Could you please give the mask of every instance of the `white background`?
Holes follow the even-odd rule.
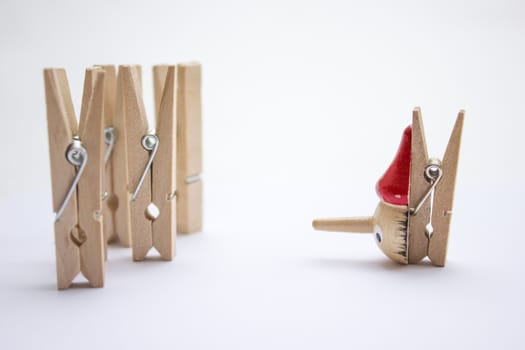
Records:
[[[522,348],[525,339],[523,195],[524,163],[525,5],[518,1],[260,1],[216,1],[88,1],[2,1],[0,7],[0,116],[2,123],[0,202],[0,349],[68,348],[177,349],[363,348],[386,349]],[[151,65],[198,60],[203,64],[205,228],[203,233],[177,237],[177,258],[171,263],[153,261],[133,264],[128,248],[110,249],[105,288],[56,291],[52,214],[42,68],[66,67],[76,107],[80,105],[83,69],[96,63],[139,63],[144,66],[145,100],[152,113]],[[442,156],[458,110],[464,107],[466,114],[447,267],[396,265],[383,256],[369,236],[314,232],[309,224],[315,216],[371,215],[378,200],[373,187],[395,154],[403,128],[411,122],[411,109],[421,105],[431,155]]]

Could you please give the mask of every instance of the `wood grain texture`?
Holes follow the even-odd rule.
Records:
[[[119,90],[120,84],[117,77],[117,72],[114,65],[96,65],[105,71],[104,106],[104,128],[113,127],[115,140],[111,157],[105,165],[105,185],[104,189],[108,192],[108,196],[104,202],[104,229],[106,241],[112,243],[118,243],[126,247],[131,246],[131,236],[129,220],[129,204],[127,192],[127,159],[125,139],[125,124],[123,111],[119,103],[122,99]]]
[[[202,230],[202,181],[200,177],[202,170],[202,123],[201,100],[201,65],[197,63],[178,64],[177,112],[177,154],[176,159],[177,167],[176,176],[177,198],[177,232],[184,233],[190,233]],[[197,181],[187,181],[193,179]]]
[[[153,68],[153,78],[154,88],[155,110],[155,115],[157,119],[160,111],[160,107],[163,95],[163,91],[165,87],[165,83],[169,65],[155,65]],[[158,125],[158,119],[157,122]]]
[[[99,67],[105,72],[104,81],[104,128],[112,127],[114,123],[114,119],[116,112],[117,85],[117,73],[116,69],[114,65],[97,65],[94,67]]]
[[[429,185],[424,176],[425,169],[428,163],[428,155],[422,118],[420,108],[416,107],[413,112],[410,175],[409,198],[409,208],[415,208],[428,189]],[[428,239],[425,233],[425,228],[430,219],[430,200],[427,200],[423,205],[417,215],[409,215],[408,220],[408,263],[413,264],[417,263],[427,256],[428,248]]]
[[[123,85],[121,69],[119,69],[116,85],[115,114],[113,120],[113,126],[115,130],[115,143],[111,160],[113,188],[113,197],[109,198],[108,206],[114,210],[114,229],[121,245],[126,247],[130,247],[132,242],[131,225],[131,214],[129,194],[128,160],[127,141],[126,132],[127,128],[125,118],[126,116],[124,104],[125,99],[122,87]]]
[[[66,150],[73,137],[77,132],[77,122],[75,116],[65,70],[49,68],[44,70],[44,76],[46,101],[49,147],[52,187],[53,211],[57,212],[75,175],[75,169],[67,161],[65,155]],[[65,289],[69,287],[73,279],[80,271],[80,257],[78,248],[70,238],[70,233],[78,222],[77,211],[77,197],[74,193],[65,209],[61,218],[54,222],[57,282],[58,289]]]
[[[147,163],[149,156],[149,152],[143,148],[141,141],[143,136],[148,133],[148,128],[146,114],[141,93],[142,89],[140,85],[140,68],[137,66],[120,66],[119,75],[122,75],[122,87],[126,129],[126,144],[128,159],[128,193],[132,194],[136,187]],[[148,171],[143,184],[135,200],[130,201],[130,207],[132,240],[133,260],[138,261],[143,260],[146,256],[153,244],[152,237],[152,228],[151,221],[147,218],[146,213],[147,208],[151,201],[151,171]]]
[[[159,208],[159,216],[152,222],[153,234],[153,245],[164,260],[172,260],[175,250],[175,150],[175,129],[176,125],[175,116],[175,111],[176,103],[175,99],[176,67],[172,66],[166,67],[154,67],[154,77],[161,77],[154,81],[161,80],[163,76],[164,84],[163,91],[156,122],[157,135],[160,141],[158,150],[152,166],[152,195],[153,203]],[[155,87],[156,93],[158,93],[158,87]]]
[[[429,242],[428,255],[433,264],[437,266],[444,266],[445,264],[452,211],[455,188],[456,176],[458,164],[463,124],[464,116],[464,112],[462,109],[458,114],[442,163],[443,176],[434,191],[434,201],[432,213],[432,225],[434,230]]]
[[[107,197],[103,202],[103,221],[105,242],[113,242],[118,239],[115,227],[115,200],[114,187],[113,164],[111,157],[104,165],[104,191],[107,192]],[[116,71],[114,65],[97,65],[94,67],[99,67],[104,70],[105,74],[104,81],[104,116],[103,118],[104,128],[113,127],[113,120],[115,115],[116,91]],[[104,144],[104,150],[107,149],[108,145]]]
[[[79,228],[84,234],[86,238],[85,242],[79,246],[81,271],[92,287],[104,287],[104,241],[102,217],[103,167],[103,128],[104,92],[104,70],[100,68],[91,68],[86,70],[86,75],[84,89],[84,95],[80,117],[79,135],[83,145],[86,149],[88,154],[87,164],[78,184],[78,218]]]

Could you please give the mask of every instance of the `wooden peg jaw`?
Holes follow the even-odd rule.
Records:
[[[93,287],[104,287],[104,247],[102,203],[103,189],[103,141],[104,81],[105,73],[101,68],[86,69],[86,83],[84,87],[84,94],[87,101],[83,101],[80,117],[80,138],[89,155],[87,165],[78,185],[79,228],[84,231],[86,238],[85,242],[79,247],[80,251],[81,272]]]
[[[175,117],[176,109],[176,100],[175,90],[177,78],[177,73],[176,66],[172,65],[170,66],[158,66],[154,67],[155,86],[155,96],[161,95],[156,116],[156,125],[157,135],[159,139],[159,147],[157,156],[153,164],[152,171],[152,200],[158,208],[160,214],[158,218],[153,221],[153,245],[164,260],[172,260],[175,253],[175,234],[176,230],[175,211],[175,187],[176,123]],[[159,92],[160,84],[162,88]]]
[[[68,162],[64,155],[74,135],[78,134],[78,128],[65,70],[49,68],[44,70],[44,74],[47,114],[49,149],[52,186],[53,211],[57,212],[66,195],[69,186],[75,176],[75,169]],[[75,277],[80,271],[80,255],[78,247],[71,238],[70,234],[78,222],[77,199],[76,193],[71,198],[64,211],[61,218],[54,222],[57,282],[58,289],[65,289],[69,287]]]
[[[69,185],[75,176],[75,170],[68,162],[64,155],[65,151],[71,142],[74,136],[78,134],[78,124],[76,119],[65,70],[61,68],[48,68],[44,70],[44,77],[46,98],[48,133],[53,201],[53,211],[57,212],[68,190]],[[76,209],[76,196],[73,196],[67,210]]]
[[[456,121],[445,152],[441,166],[442,166],[443,176],[435,190],[432,217],[433,232],[430,238],[428,250],[428,256],[435,266],[445,266],[448,241],[455,189],[456,174],[458,165],[461,140],[464,116],[464,112],[462,109],[458,114]]]
[[[116,222],[115,214],[118,204],[118,197],[115,191],[115,187],[116,183],[119,179],[114,176],[114,151],[117,133],[114,125],[114,121],[116,112],[116,99],[117,95],[116,86],[116,71],[114,66],[110,65],[99,65],[105,72],[104,101],[104,130],[105,152],[109,152],[107,158],[104,156],[104,184],[105,198],[103,202],[104,206],[104,232],[106,247],[108,242],[114,242],[121,240],[116,229]],[[123,244],[129,243],[129,237],[123,237]],[[106,132],[112,136],[112,140],[106,140]],[[111,141],[114,143],[111,146],[105,141]]]
[[[75,168],[66,160],[65,153],[74,136],[78,136],[87,153],[85,167],[78,183],[64,210],[55,223],[55,235],[57,270],[57,289],[65,289],[70,286],[75,276],[81,271],[92,287],[102,287],[104,282],[104,270],[102,220],[101,214],[102,128],[104,72],[98,69],[87,69],[86,74],[80,122],[80,128],[78,128],[65,71],[61,69],[44,69],[46,98],[53,195],[53,207],[56,212],[61,205],[76,173]]]
[[[409,193],[409,208],[415,208],[428,189],[428,183],[423,175],[428,164],[428,156],[427,147],[420,107],[416,107],[413,112],[412,125],[412,134]],[[428,238],[425,234],[425,228],[430,219],[430,201],[426,201],[421,208],[417,215],[410,215],[408,219],[408,236],[409,248],[408,260],[410,264],[416,264],[427,256],[428,248]]]

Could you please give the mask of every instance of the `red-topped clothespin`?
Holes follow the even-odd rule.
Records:
[[[435,266],[445,266],[447,246],[461,137],[464,115],[464,111],[460,110],[442,162],[438,159],[428,157],[420,109],[415,107],[413,114],[413,124],[405,129],[398,151],[392,163],[376,185],[376,191],[381,199],[373,216],[367,217],[328,219],[318,219],[313,221],[313,227],[317,230],[367,233],[374,233],[375,240],[383,252],[393,260],[403,264],[416,263],[427,256]]]

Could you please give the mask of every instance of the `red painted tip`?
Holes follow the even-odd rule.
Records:
[[[376,185],[376,191],[381,200],[387,203],[395,205],[408,205],[408,199],[411,153],[411,143],[412,129],[409,125],[404,131],[397,153],[393,161],[382,177],[379,180]]]

